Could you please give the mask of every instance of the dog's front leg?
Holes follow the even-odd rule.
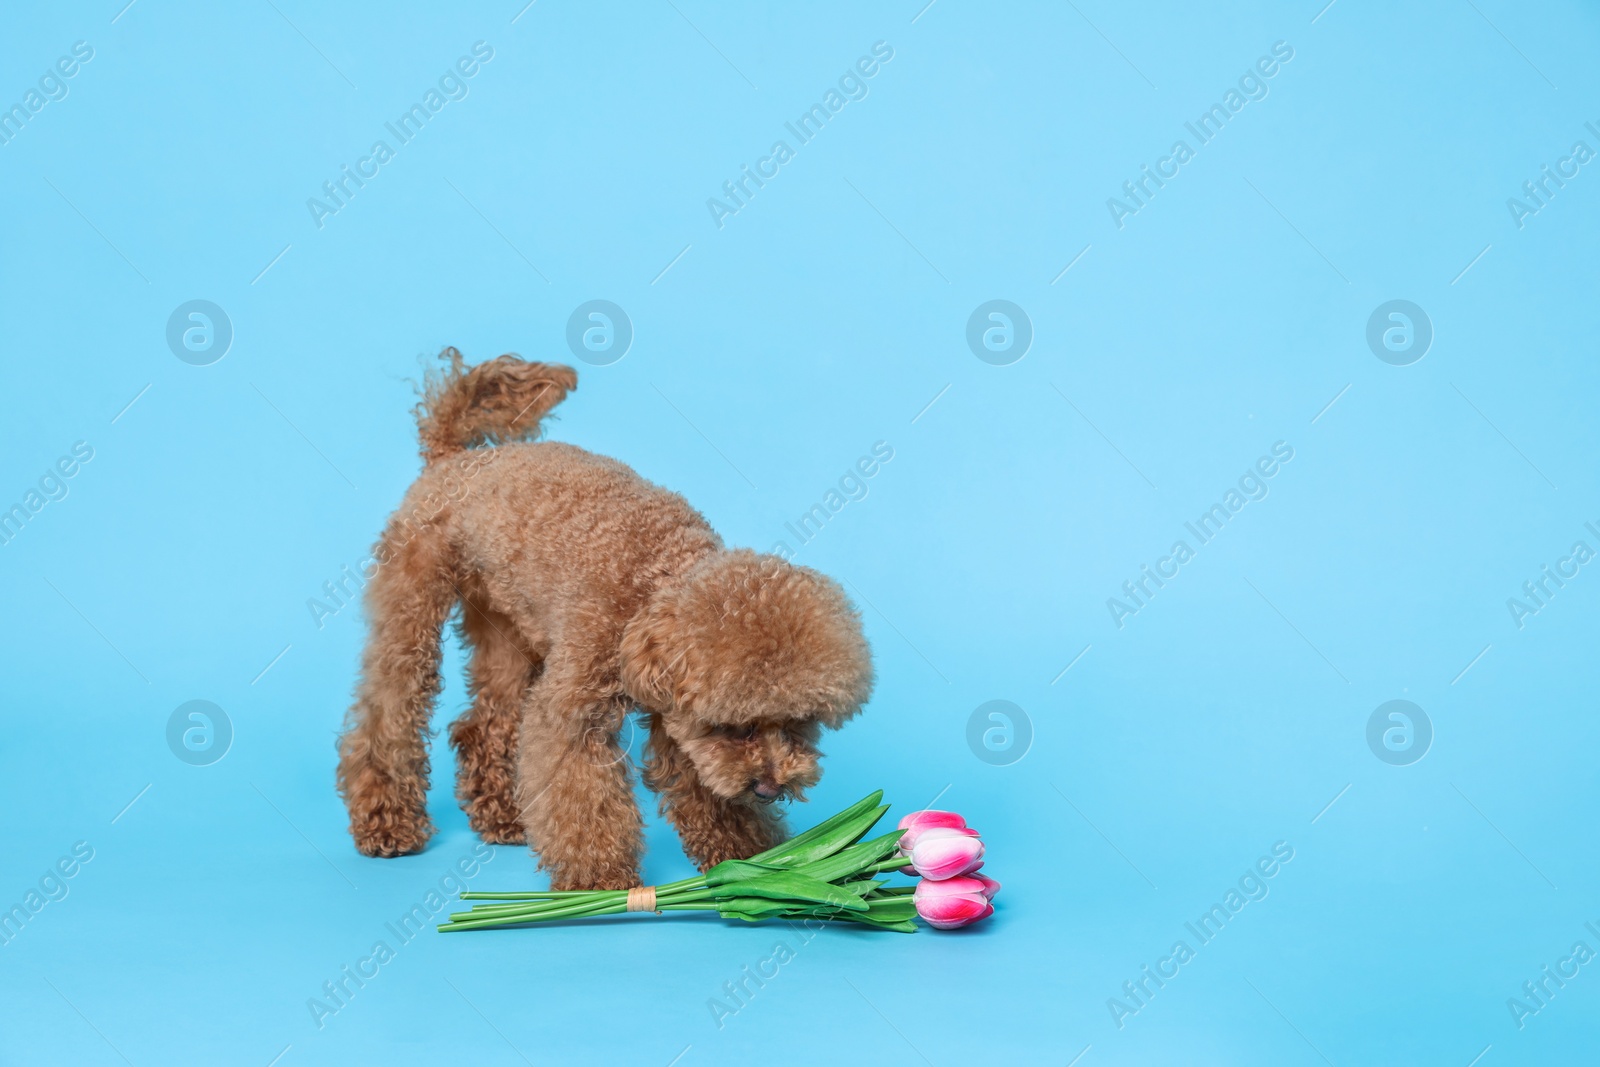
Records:
[[[581,700],[566,671],[550,670],[529,690],[524,706],[519,755],[519,801],[529,841],[556,890],[631,888],[639,884],[639,861],[643,847],[642,819],[632,793],[630,767],[626,752],[618,745],[617,734],[628,707],[617,699]]]
[[[677,829],[687,856],[703,871],[726,859],[745,858],[774,846],[786,838],[780,808],[741,800],[729,800],[718,796],[701,782],[688,758],[661,727],[656,717],[652,715],[643,780],[660,796],[661,811]]]

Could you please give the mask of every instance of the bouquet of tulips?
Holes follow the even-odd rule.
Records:
[[[469,911],[453,913],[438,929],[447,932],[634,912],[713,911],[723,917],[751,921],[812,918],[852,922],[879,929],[915,932],[914,915],[940,930],[967,926],[993,913],[991,901],[1001,884],[976,872],[983,865],[984,847],[978,834],[956,813],[930,810],[914,812],[901,820],[896,831],[872,838],[866,837],[888,810],[879,790],[810,830],[749,859],[724,861],[698,876],[663,885],[625,890],[542,892],[461,892],[461,899],[494,902],[474,904]],[[884,875],[901,870],[923,879],[915,886],[892,886]]]

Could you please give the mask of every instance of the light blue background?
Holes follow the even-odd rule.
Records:
[[[95,856],[0,954],[0,1059],[7,1063],[727,1063],[853,1060],[1110,1064],[1500,1064],[1580,1061],[1600,1038],[1600,964],[1590,964],[1519,1031],[1506,1002],[1600,924],[1594,647],[1600,579],[1586,568],[1519,630],[1505,603],[1600,520],[1595,400],[1600,173],[1592,162],[1519,230],[1505,203],[1600,121],[1593,7],[1473,2],[1005,6],[947,0],[761,8],[703,1],[327,7],[288,0],[228,6],[117,1],[12,9],[0,40],[0,103],[14,102],[79,39],[95,56],[0,154],[0,313],[5,336],[0,502],[9,507],[79,439],[95,456],[0,554],[5,620],[0,905],[10,906],[77,840]],[[334,736],[352,688],[364,628],[354,607],[316,626],[305,602],[362,557],[416,471],[411,379],[440,347],[567,361],[566,317],[594,297],[624,306],[637,334],[624,360],[582,372],[550,435],[621,459],[694,501],[730,542],[766,549],[880,439],[895,456],[797,557],[851,583],[876,653],[880,683],[867,713],[830,741],[827,776],[797,826],[883,786],[900,814],[937,796],[983,829],[1003,892],[993,921],[960,936],[827,931],[804,945],[785,928],[652,920],[415,939],[320,1030],[306,1006],[476,844],[453,800],[448,746],[435,745],[434,844],[422,855],[380,862],[354,853],[333,787]],[[1135,617],[1115,627],[1105,603],[1281,439],[1295,459]],[[495,58],[321,230],[304,204],[480,39]],[[721,230],[705,204],[880,39],[895,58]],[[1105,205],[1278,40],[1295,58],[1120,231]],[[1279,840],[1295,859],[1120,1030],[1107,1004]],[[1436,332],[1425,359],[1403,368],[1379,361],[1364,342],[1372,309],[1399,297],[1423,306]],[[964,344],[967,315],[995,297],[1026,308],[1036,339],[1020,363],[991,367]],[[236,731],[225,759],[197,769],[167,750],[166,718],[188,699],[216,701]],[[220,363],[191,367],[166,348],[167,316],[191,298],[226,308],[236,339]],[[1391,767],[1366,746],[1367,717],[1391,698],[1417,702],[1437,733],[1421,762]],[[1023,707],[1035,737],[1017,763],[987,765],[967,747],[968,716],[992,698]],[[706,1003],[782,939],[797,956],[720,1030]],[[474,886],[541,885],[524,850],[499,848]],[[652,823],[647,878],[688,872],[671,831]],[[465,703],[455,652],[438,726]]]

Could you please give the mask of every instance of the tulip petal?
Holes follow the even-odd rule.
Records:
[[[914,899],[916,908],[920,917],[937,929],[953,929],[966,926],[985,918],[993,913],[994,908],[981,893],[936,893],[924,894],[920,885]]]
[[[942,827],[951,828],[964,828],[967,824],[963,817],[956,813],[931,809],[911,812],[899,821],[898,828],[904,830],[916,828]]]
[[[937,830],[944,831],[971,837],[976,837],[980,836],[978,831],[967,827],[937,827],[926,826],[922,827],[912,827],[905,830],[898,842],[898,847],[902,853],[908,854],[915,845],[916,841],[926,833]]]
[[[981,867],[985,849],[980,839],[950,828],[935,828],[922,832],[910,851],[911,870],[925,878],[941,880],[971,873]]]
[[[985,882],[993,882],[978,875],[969,874],[956,876],[941,880],[924,880],[919,883],[913,895],[918,899],[929,899],[937,897],[958,895],[983,896],[987,899]]]

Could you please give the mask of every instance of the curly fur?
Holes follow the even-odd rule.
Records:
[[[776,796],[802,797],[820,776],[820,730],[842,726],[870,697],[873,670],[858,615],[836,583],[817,572],[747,550],[730,550],[689,503],[614,460],[558,443],[510,443],[537,433],[542,419],[577,383],[571,368],[502,356],[466,370],[456,350],[447,348],[416,412],[426,467],[388,523],[374,554],[379,566],[365,593],[370,630],[361,679],[340,743],[338,781],[357,848],[367,855],[390,856],[421,850],[433,831],[426,809],[429,716],[439,688],[440,630],[459,605],[459,634],[470,649],[470,709],[449,729],[458,764],[457,794],[472,827],[486,842],[531,844],[556,888],[624,888],[637,884],[643,824],[632,795],[631,766],[617,738],[629,710],[642,708],[649,733],[642,774],[699,867],[764,850],[784,837]]]
[[[446,367],[426,377],[423,398],[415,409],[423,460],[428,463],[475,446],[517,440],[537,435],[543,418],[576,386],[576,371],[563,365],[525,362],[512,355],[504,355],[467,369],[458,350],[448,347],[440,356]]]

